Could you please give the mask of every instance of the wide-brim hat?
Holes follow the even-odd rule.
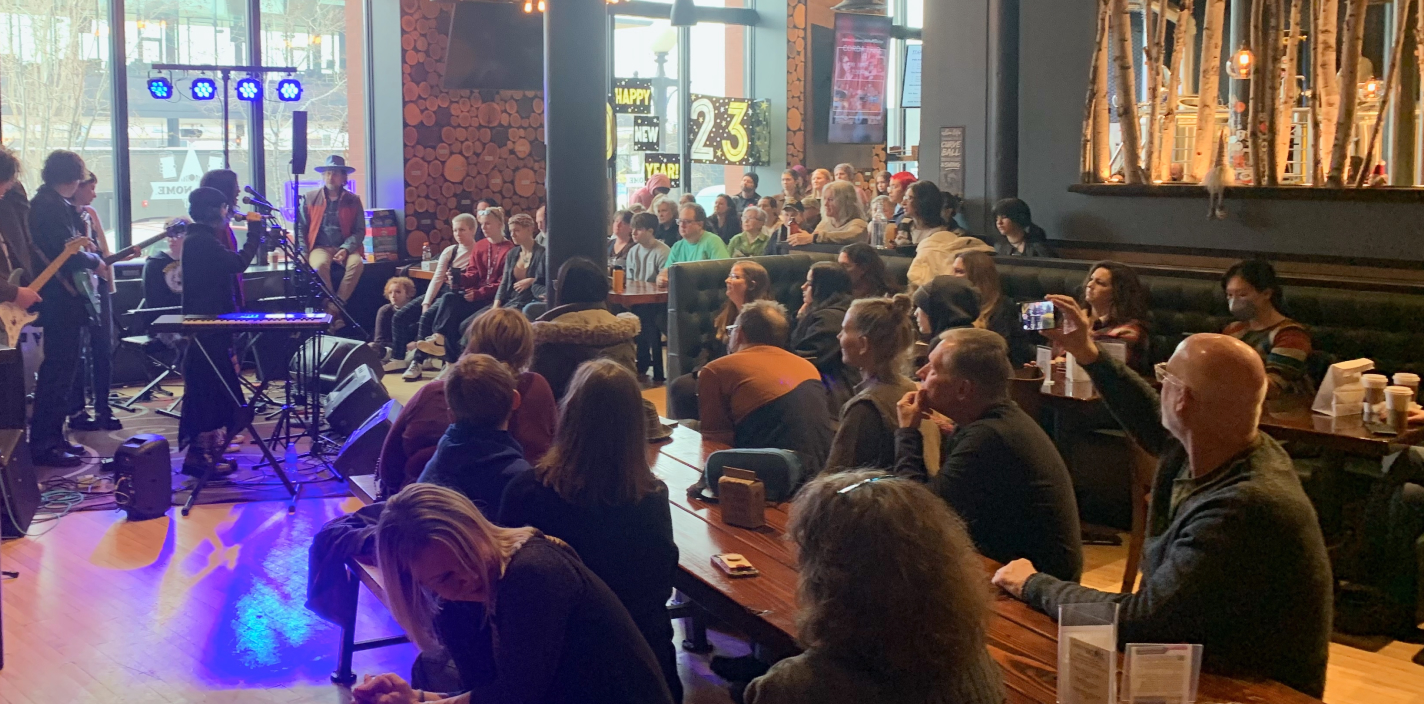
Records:
[[[356,169],[346,164],[344,157],[337,155],[332,155],[327,158],[325,165],[315,167],[314,170],[319,173],[334,170],[341,170],[348,174],[353,173]]]
[[[644,399],[643,403],[648,442],[656,442],[664,440],[672,436],[675,424],[664,424],[655,406],[651,401]]]

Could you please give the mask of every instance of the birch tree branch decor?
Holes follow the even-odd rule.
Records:
[[[1206,0],[1206,9],[1202,33],[1202,51],[1200,65],[1196,135],[1194,142],[1193,153],[1186,176],[1188,180],[1199,181],[1209,168],[1216,147],[1215,130],[1215,112],[1218,104],[1224,17],[1226,0]]]
[[[1341,188],[1345,185],[1349,146],[1352,136],[1358,101],[1358,92],[1357,88],[1359,63],[1363,43],[1365,12],[1369,0],[1348,0],[1346,19],[1344,30],[1343,53],[1340,64],[1339,108],[1335,122],[1336,126],[1326,181],[1328,187]]]
[[[1139,122],[1137,112],[1131,33],[1131,19],[1126,0],[1109,0],[1111,26],[1117,73],[1117,112],[1122,145],[1124,181],[1129,184],[1141,184],[1145,182],[1140,162]]]

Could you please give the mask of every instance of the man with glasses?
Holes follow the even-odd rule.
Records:
[[[682,262],[699,261],[729,258],[729,253],[725,243],[717,235],[708,236],[705,229],[706,217],[705,211],[700,204],[690,203],[680,207],[677,223],[681,239],[672,246],[666,262],[666,267]],[[666,268],[659,275],[658,284],[665,285],[668,278],[668,273]]]
[[[1272,678],[1316,698],[1322,696],[1332,620],[1332,575],[1318,521],[1283,448],[1257,428],[1268,381],[1261,358],[1251,347],[1227,335],[1195,334],[1181,343],[1169,361],[1157,366],[1161,395],[1120,362],[1102,353],[1091,338],[1089,318],[1069,296],[1048,296],[1058,308],[1063,324],[1044,333],[1082,363],[1113,416],[1145,451],[1159,458],[1151,499],[1140,586],[1132,594],[1104,593],[1041,574],[1027,559],[1011,562],[994,575],[994,583],[1048,615],[1057,615],[1059,605],[1090,602],[1118,602],[1118,643],[1202,643],[1205,670],[1227,676]]]

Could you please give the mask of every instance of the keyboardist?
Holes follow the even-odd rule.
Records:
[[[198,478],[218,473],[230,431],[237,427],[237,405],[229,390],[240,393],[237,371],[232,365],[233,341],[231,332],[200,332],[192,335],[197,346],[191,348],[184,361],[185,396],[179,430],[179,446],[188,445],[182,472]],[[184,315],[219,315],[238,311],[240,307],[238,280],[255,255],[258,243],[250,231],[242,249],[236,252],[228,250],[221,241],[230,210],[228,199],[220,190],[202,187],[189,194],[189,214],[193,221],[188,227],[181,253],[181,272],[184,283],[182,306]]]

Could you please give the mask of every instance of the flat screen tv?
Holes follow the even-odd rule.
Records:
[[[447,89],[494,90],[543,90],[543,13],[523,13],[520,4],[484,2],[455,2],[452,15],[443,87]]]

